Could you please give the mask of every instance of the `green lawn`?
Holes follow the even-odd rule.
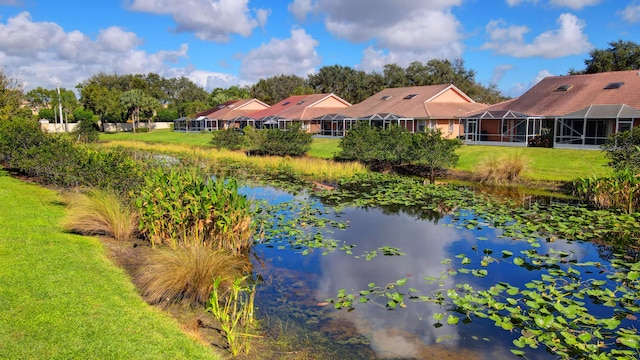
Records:
[[[459,163],[456,169],[464,171],[472,171],[477,164],[487,157],[499,157],[510,153],[521,152],[529,159],[529,169],[523,176],[528,179],[542,181],[571,181],[581,177],[600,176],[609,174],[611,170],[606,165],[607,161],[602,151],[596,150],[582,150],[535,148],[522,148],[499,146],[466,145],[459,148],[457,152],[460,156]],[[148,133],[132,133],[100,134],[100,140],[135,140],[152,142],[183,143],[204,146],[211,146],[207,143],[211,140],[211,133],[187,133],[173,132],[169,130],[156,130]],[[314,138],[309,155],[313,157],[330,158],[339,151],[338,145],[340,140],[336,138]]]
[[[61,199],[55,192],[11,178],[0,170],[0,203],[4,204],[0,210],[0,340],[0,359],[213,359],[220,358],[209,348],[184,334],[176,321],[142,301],[126,274],[106,258],[104,249],[98,239],[63,233],[59,224],[65,209],[60,203]]]
[[[585,150],[538,148],[523,148],[496,146],[466,145],[459,148],[457,152],[460,156],[459,162],[456,169],[466,171],[472,171],[476,165],[485,159],[499,157],[519,152],[529,159],[529,169],[524,175],[527,179],[543,181],[570,181],[580,178],[595,175],[601,176],[610,174],[611,170],[607,165],[607,160],[603,152],[598,150]]]

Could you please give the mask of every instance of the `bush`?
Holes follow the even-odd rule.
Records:
[[[312,141],[312,134],[307,132],[302,128],[301,124],[297,122],[293,122],[284,129],[270,129],[264,130],[264,141],[262,141],[258,149],[259,152],[265,155],[286,156],[298,157],[303,155],[310,149]]]
[[[362,162],[370,167],[385,169],[401,166],[405,164],[415,164],[427,166],[430,181],[434,182],[437,171],[450,167],[454,167],[459,159],[454,150],[461,145],[460,140],[453,140],[443,139],[440,130],[434,129],[427,129],[423,132],[417,133],[412,133],[396,125],[390,126],[384,129],[376,128],[363,121],[356,124],[341,140],[339,146],[341,150],[337,158],[343,160],[356,160]]]
[[[227,251],[214,249],[210,244],[197,243],[183,244],[174,249],[163,248],[154,250],[150,256],[146,265],[141,267],[136,276],[136,280],[144,297],[152,304],[164,302],[181,302],[193,305],[202,305],[206,304],[213,289],[213,278],[221,278],[223,286],[228,287],[233,283],[234,279],[241,276],[248,266],[248,262],[246,258],[234,256]]]
[[[86,192],[78,192],[67,194],[67,199],[69,206],[68,215],[64,221],[63,226],[65,230],[78,233],[85,235],[105,235],[110,236],[117,240],[127,240],[133,237],[136,231],[137,225],[137,215],[132,209],[122,202],[118,195],[109,191],[97,189],[91,189]]]
[[[241,150],[244,146],[244,137],[241,132],[234,128],[227,128],[229,129],[218,130],[213,132],[212,145],[218,149],[225,148],[229,150]]]
[[[91,118],[92,119],[83,119],[79,121],[72,133],[76,139],[77,142],[84,143],[93,143],[98,141],[99,137],[99,128],[95,119]]]
[[[542,130],[542,134],[534,137],[529,140],[528,145],[530,147],[535,147],[552,148],[553,146],[554,135],[551,129],[546,129],[546,128]]]
[[[601,147],[609,160],[609,166],[610,166],[617,170],[621,170],[628,168],[637,173],[640,172],[640,127],[635,127],[630,130],[610,135],[607,142]]]

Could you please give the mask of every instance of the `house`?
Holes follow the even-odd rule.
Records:
[[[477,103],[452,84],[395,88],[387,88],[339,113],[326,116],[323,120],[322,134],[327,135],[341,136],[357,121],[369,121],[371,126],[385,127],[391,124],[396,124],[412,132],[423,131],[427,128],[440,129],[445,138],[454,138],[460,136],[462,128],[458,117],[463,114],[486,108],[485,104]]]
[[[332,93],[330,94],[322,94],[300,95],[291,96],[266,109],[255,112],[250,115],[255,121],[255,128],[262,128],[273,127],[283,129],[291,122],[300,122],[306,131],[316,134],[321,132],[322,121],[319,119],[329,114],[337,113],[351,106],[349,102]]]
[[[269,108],[269,105],[257,99],[243,99],[239,100],[231,100],[195,115],[195,119],[183,118],[174,120],[174,131],[191,131],[195,132],[216,130],[230,128],[242,128],[248,125],[254,125],[254,120],[249,115],[258,111]]]
[[[640,125],[640,73],[636,70],[591,74],[547,77],[538,83],[520,97],[490,106],[479,112],[465,114],[461,118],[464,128],[464,141],[470,144],[481,144],[526,146],[532,141],[545,135],[553,138],[553,147],[580,148],[597,148],[606,141],[609,135]]]

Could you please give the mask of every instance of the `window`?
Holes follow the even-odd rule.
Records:
[[[392,96],[393,95],[386,95],[382,97],[381,100],[385,101],[390,99]]]
[[[304,103],[306,101],[304,100],[300,100],[300,101],[296,103],[296,105],[300,105]]]
[[[283,103],[282,106],[286,106],[286,105],[290,104],[290,101],[287,101]]]
[[[572,89],[573,87],[573,85],[565,84],[560,86],[559,86],[553,91],[558,92],[566,92]]]
[[[624,84],[624,82],[613,82],[608,84],[603,88],[606,89],[617,89],[621,88]]]
[[[454,129],[454,121],[455,120],[451,119],[449,121],[448,131],[449,133],[453,133]]]
[[[418,95],[416,94],[410,94],[406,96],[403,98],[406,100],[412,99]]]

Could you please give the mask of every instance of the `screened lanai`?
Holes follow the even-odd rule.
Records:
[[[345,135],[345,131],[351,128],[356,119],[351,117],[346,116],[341,114],[331,113],[333,114],[328,114],[312,119],[312,121],[316,121],[320,123],[320,135],[331,136],[336,136],[340,137]]]
[[[467,117],[462,119],[464,126],[464,139],[466,143],[473,144],[489,144],[498,145],[507,143],[512,146],[527,146],[528,142],[535,137],[542,135],[546,121],[543,117],[531,116],[509,110],[498,110],[494,111],[488,111]]]
[[[554,140],[554,147],[579,148],[593,148],[605,143],[609,135],[623,131],[629,130],[635,125],[640,127],[640,110],[624,104],[616,105],[592,105],[572,113],[557,118]]]
[[[384,129],[394,124],[400,126],[409,131],[414,133],[414,124],[415,120],[414,118],[404,117],[395,114],[389,113],[378,113],[362,117],[358,117],[357,121],[368,121],[370,126],[375,126],[380,127]]]
[[[226,123],[226,128],[229,128],[242,129],[247,126],[251,126],[255,128],[256,126],[256,120],[250,117],[246,116],[242,115],[244,116],[239,116],[225,121]]]
[[[174,120],[174,131],[181,132],[194,132],[207,131],[218,130],[218,124],[217,120],[213,119],[203,116],[196,119],[192,119],[188,117],[182,117],[178,119]]]

